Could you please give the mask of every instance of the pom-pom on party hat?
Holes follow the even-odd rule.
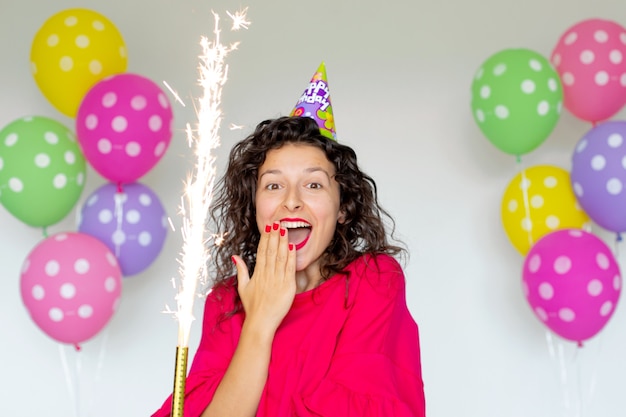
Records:
[[[336,140],[336,132],[326,72],[325,63],[322,62],[311,79],[308,86],[302,94],[290,115],[294,116],[311,117],[318,123],[321,133],[331,139]]]

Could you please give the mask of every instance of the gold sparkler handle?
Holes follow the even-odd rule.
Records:
[[[174,379],[174,384],[172,398],[171,417],[183,417],[185,388],[187,369],[188,347],[177,346],[176,351],[176,355]]]

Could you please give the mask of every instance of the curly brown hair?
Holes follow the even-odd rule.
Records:
[[[260,233],[256,225],[255,198],[259,168],[264,162],[268,151],[279,148],[288,143],[303,144],[320,148],[336,169],[335,178],[340,187],[340,208],[345,214],[345,222],[338,223],[332,241],[321,258],[321,273],[324,280],[341,271],[349,264],[362,255],[384,253],[394,256],[406,253],[401,242],[394,238],[395,223],[391,216],[382,208],[378,201],[376,184],[372,178],[359,169],[356,154],[353,149],[321,134],[317,123],[310,117],[281,117],[260,122],[252,134],[234,146],[230,153],[226,171],[217,184],[217,190],[210,216],[218,231],[225,232],[222,243],[211,248],[216,278],[214,286],[232,285],[236,271],[230,256],[239,254],[246,263],[252,276],[255,267],[257,247],[260,239]],[[236,311],[242,308],[239,299]],[[391,244],[388,239],[393,239],[397,244]],[[387,235],[386,226],[390,229]]]

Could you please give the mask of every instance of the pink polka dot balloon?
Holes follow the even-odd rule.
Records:
[[[23,263],[20,286],[22,299],[33,320],[38,327],[54,340],[64,343],[77,345],[95,336],[110,320],[118,305],[121,293],[121,270],[113,253],[96,238],[80,233],[69,232],[55,234],[45,239],[34,248]]]
[[[527,300],[538,319],[555,333],[565,339],[581,343],[597,334],[606,324],[615,310],[621,291],[621,277],[619,267],[611,251],[604,242],[594,235],[579,229],[561,229],[544,236],[533,246],[526,256],[523,268],[523,289]]]
[[[596,122],[608,119],[620,110],[626,102],[626,29],[614,22],[600,19],[588,19],[580,22],[569,28],[561,37],[551,55],[551,60],[560,76],[563,86],[565,107],[577,117],[585,121]]]
[[[125,73],[109,77],[95,84],[85,96],[80,105],[76,119],[76,131],[79,143],[87,161],[100,175],[114,183],[130,183],[140,178],[152,169],[163,156],[169,145],[172,135],[172,126],[173,114],[168,98],[156,84],[147,78],[135,74]]]

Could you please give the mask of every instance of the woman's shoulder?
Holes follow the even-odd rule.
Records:
[[[364,254],[351,263],[348,267],[349,270],[362,274],[371,274],[375,275],[386,274],[401,275],[403,278],[403,271],[399,262],[393,257],[384,253],[379,253],[377,254]]]
[[[401,265],[395,258],[387,254],[367,254],[360,257],[349,265],[350,279],[355,278],[359,281],[359,286],[362,291],[373,291],[379,295],[383,294],[388,296],[392,296],[400,290],[403,290],[405,285],[405,276]]]

